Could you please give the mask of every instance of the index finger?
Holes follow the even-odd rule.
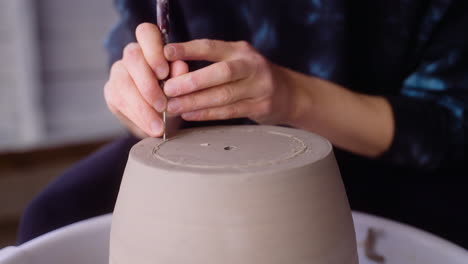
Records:
[[[206,61],[217,62],[225,60],[231,58],[235,54],[236,50],[235,43],[218,40],[204,39],[199,39],[186,42],[178,43],[173,43],[169,44],[164,47],[164,54],[167,60],[171,61],[180,60],[201,60]]]
[[[164,56],[163,51],[163,42],[162,37],[158,28],[156,25],[149,23],[143,23],[138,26],[136,30],[136,37],[138,42],[142,49],[145,58],[147,63],[151,68],[158,78],[158,79],[163,80],[168,76],[169,72],[169,66]]]

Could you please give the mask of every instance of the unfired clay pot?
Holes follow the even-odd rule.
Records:
[[[110,263],[118,264],[291,264],[357,264],[357,254],[354,230],[349,205],[330,143],[325,139],[309,132],[282,127],[264,126],[237,126],[233,127],[216,127],[182,131],[166,142],[151,137],[141,141],[132,148],[122,182],[112,221],[110,249]]]

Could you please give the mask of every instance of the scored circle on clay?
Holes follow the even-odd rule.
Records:
[[[293,135],[286,133],[272,130],[249,128],[244,129],[219,129],[195,130],[191,132],[177,136],[168,141],[159,143],[153,150],[153,157],[168,164],[178,166],[196,168],[214,169],[231,168],[243,168],[267,166],[284,162],[304,153],[308,148],[307,144],[299,138]]]

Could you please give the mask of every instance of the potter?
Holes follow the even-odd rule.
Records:
[[[166,142],[158,138],[147,138],[135,145],[131,150],[113,215],[110,248],[110,264],[182,263],[201,264],[222,263],[267,264],[302,263],[329,264],[358,263],[354,230],[349,205],[330,143],[324,138],[308,132],[289,128],[269,126],[234,126],[183,130]]]

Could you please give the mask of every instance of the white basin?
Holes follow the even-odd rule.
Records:
[[[367,258],[365,252],[365,241],[368,236],[369,227],[376,231],[376,238],[372,252],[385,258],[385,264],[439,264],[443,263],[458,264],[468,264],[468,251],[450,242],[418,229],[389,220],[353,211],[353,216],[358,244],[359,264],[375,264],[380,263]],[[108,250],[111,215],[104,215],[76,223],[62,228],[41,236],[18,247],[8,247],[0,250],[0,264],[66,264],[108,264]]]

